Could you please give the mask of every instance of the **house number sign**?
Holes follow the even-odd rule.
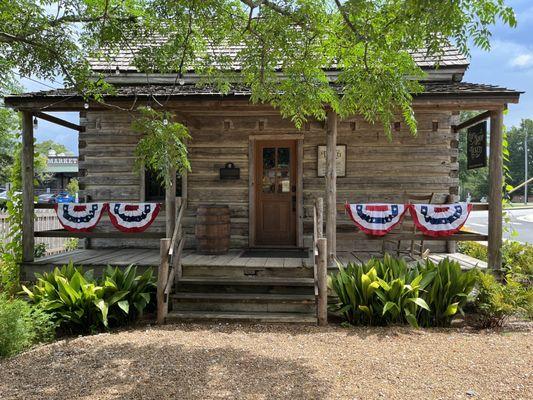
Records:
[[[336,145],[336,169],[337,177],[346,177],[346,145]],[[324,177],[326,174],[326,158],[327,146],[323,145],[318,145],[318,155],[317,172],[319,177]]]

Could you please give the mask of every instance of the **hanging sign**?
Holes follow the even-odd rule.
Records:
[[[336,167],[337,177],[346,177],[346,145],[336,145]],[[317,169],[318,177],[323,177],[326,175],[327,151],[327,146],[323,145],[318,145],[318,152]]]
[[[159,213],[160,205],[156,203],[137,203],[133,204],[123,203],[109,203],[109,207],[108,210],[110,219],[115,228],[122,232],[142,232],[150,226]]]
[[[54,204],[59,221],[66,230],[74,232],[89,232],[97,225],[102,215],[102,213],[107,207],[107,203],[88,203],[82,204],[70,203]]]
[[[485,121],[467,128],[467,169],[473,169],[487,166],[487,122]]]

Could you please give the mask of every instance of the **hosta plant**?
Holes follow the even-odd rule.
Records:
[[[449,326],[453,317],[458,313],[463,313],[463,308],[469,299],[476,282],[477,270],[462,271],[459,263],[446,258],[435,264],[429,260],[422,266],[417,267],[420,272],[432,278],[423,296],[430,309],[422,311],[419,318],[423,326]]]
[[[329,277],[329,286],[338,297],[339,301],[332,308],[344,316],[351,324],[361,324],[380,325],[392,323],[408,323],[413,326],[418,326],[416,317],[421,309],[429,309],[426,303],[421,296],[421,292],[428,283],[429,279],[415,269],[410,269],[405,262],[386,255],[384,260],[372,259],[368,262],[361,265],[350,263],[345,267],[339,264],[339,272]]]
[[[109,266],[104,271],[102,284],[104,288],[106,299],[113,298],[120,298],[120,300],[111,305],[110,319],[111,317],[118,323],[133,319],[141,314],[145,310],[154,294],[156,286],[152,270],[148,269],[142,274],[137,274],[137,267],[131,265],[124,270],[117,267],[113,268]]]
[[[414,327],[423,326],[441,326],[448,325],[453,317],[462,310],[475,283],[475,271],[462,272],[459,265],[446,259],[436,265],[429,261],[424,265],[409,265],[403,260],[394,258],[386,254],[382,260],[373,259],[361,265],[350,263],[345,267],[339,264],[339,271],[329,277],[329,287],[339,299],[331,308],[345,317],[350,324],[359,324],[382,325],[386,324],[407,323]]]
[[[110,325],[118,325],[131,320],[141,313],[150,300],[150,294],[153,290],[154,282],[151,269],[139,276],[135,267],[129,267],[124,271],[107,267],[101,279],[95,279],[91,271],[85,271],[70,264],[59,268],[55,268],[53,272],[36,275],[37,283],[30,289],[23,285],[23,290],[33,302],[37,304],[46,312],[50,313],[57,322],[60,328],[68,332],[90,332],[109,328]]]

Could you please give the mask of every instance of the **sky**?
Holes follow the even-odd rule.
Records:
[[[488,52],[475,48],[471,48],[471,63],[464,77],[464,82],[491,84],[525,92],[521,97],[519,104],[510,104],[508,113],[505,117],[505,123],[507,127],[518,125],[522,119],[533,118],[533,0],[508,0],[507,3],[513,7],[517,15],[518,25],[515,29],[499,24],[493,29],[492,44],[492,50]],[[73,152],[78,155],[77,140],[77,132],[40,120],[35,135],[38,142],[50,139],[63,144]],[[49,90],[48,84],[57,88],[57,83],[45,82],[45,85],[25,79],[22,82],[28,91]],[[55,115],[72,122],[79,123],[78,113],[52,113]]]

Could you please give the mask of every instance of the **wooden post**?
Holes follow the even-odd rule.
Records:
[[[337,114],[331,109],[327,114],[327,130],[326,134],[327,138],[326,161],[326,205],[327,209],[326,232],[328,248],[327,252],[328,256],[328,265],[333,265],[336,254],[336,202],[337,198],[336,193],[336,176],[337,132]]]
[[[318,232],[317,237],[319,238],[323,238],[324,236],[323,228],[324,216],[324,202],[322,197],[320,197],[316,199],[317,216],[317,228]]]
[[[33,122],[31,112],[24,111],[22,117],[22,155],[21,159],[22,175],[22,203],[23,207],[22,232],[23,258],[23,262],[32,262],[34,259],[34,246],[35,242],[34,235],[34,149]]]
[[[169,271],[168,253],[169,251],[171,239],[165,238],[160,240],[160,264],[158,269],[157,284],[157,291],[156,295],[157,301],[157,324],[164,324],[166,316],[168,312],[168,303],[164,292],[167,282]]]
[[[166,227],[166,237],[171,239],[174,229],[175,225],[176,211],[176,172],[173,168],[170,173],[171,179],[171,187],[165,189],[165,205]]]
[[[491,111],[490,118],[490,143],[489,166],[489,201],[488,224],[488,267],[493,270],[499,271],[501,267],[502,261],[501,246],[502,248],[502,225],[503,209],[502,205],[503,175],[503,110]]]
[[[327,238],[319,238],[317,242],[318,246],[317,278],[318,288],[317,313],[318,325],[323,326],[327,325]]]

